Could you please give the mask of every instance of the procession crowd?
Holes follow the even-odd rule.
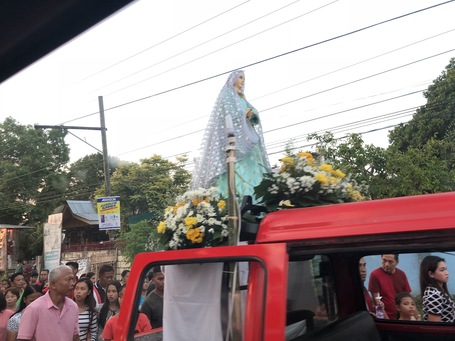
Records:
[[[98,274],[89,272],[78,277],[78,262],[68,262],[51,270],[43,269],[38,273],[33,265],[29,268],[25,266],[17,267],[15,273],[0,282],[0,341],[28,340],[37,341],[53,340],[94,341],[113,340],[114,329],[129,276],[130,270],[123,270],[120,280],[115,280],[114,269],[111,265],[104,265],[99,268]],[[142,285],[141,298],[138,308],[140,310],[135,333],[146,332],[162,326],[162,318],[164,283],[164,275],[159,267],[149,272]]]

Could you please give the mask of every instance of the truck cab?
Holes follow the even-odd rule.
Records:
[[[160,266],[166,275],[164,290],[171,288],[165,267],[188,264],[218,264],[223,273],[218,297],[212,297],[213,301],[219,302],[222,312],[211,325],[221,326],[223,338],[248,341],[307,340],[445,340],[455,339],[455,327],[454,323],[397,320],[394,315],[389,319],[378,319],[368,308],[363,291],[368,287],[368,276],[376,268],[380,267],[381,254],[400,254],[399,268],[407,275],[417,307],[421,312],[421,295],[418,278],[420,261],[427,255],[436,254],[444,258],[450,271],[455,268],[455,192],[449,193],[425,195],[285,210],[267,214],[260,224],[255,238],[241,245],[147,253],[138,254],[133,263],[116,330],[116,340],[161,340],[166,340],[166,328],[183,328],[169,321],[161,328],[155,328],[149,333],[134,333],[139,313],[139,303],[143,280],[153,267]],[[228,277],[233,264],[238,265],[240,282],[241,318],[240,334],[236,337],[229,337],[232,324],[223,312],[231,308]],[[367,279],[363,283],[359,270],[360,259],[367,260]],[[204,340],[207,330],[200,330],[200,340]],[[206,300],[205,291],[194,299]],[[183,281],[172,285],[185,287],[188,282]],[[455,283],[449,282],[449,290]]]

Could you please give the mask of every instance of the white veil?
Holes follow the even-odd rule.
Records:
[[[244,88],[241,89],[242,95],[238,94],[234,87],[235,80],[240,75],[245,73],[241,70],[237,70],[230,74],[226,83],[218,96],[214,106],[205,131],[201,146],[201,154],[196,163],[192,181],[192,188],[208,188],[214,185],[218,176],[226,172],[226,155],[225,150],[227,138],[225,120],[226,116],[231,116],[234,128],[236,140],[236,157],[238,162],[247,156],[255,145],[259,144],[263,165],[268,169],[270,169],[268,158],[264,145],[263,134],[260,119],[254,126],[247,120],[246,115],[248,108],[251,108],[258,118],[258,112],[243,96]]]

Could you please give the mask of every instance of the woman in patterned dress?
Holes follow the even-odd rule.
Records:
[[[23,310],[30,304],[35,300],[41,296],[42,296],[42,292],[36,291],[31,285],[27,285],[23,292],[22,299],[17,312],[11,316],[8,322],[7,327],[7,336],[6,341],[16,341],[19,327],[19,324]]]
[[[447,284],[449,276],[445,261],[443,258],[436,256],[428,256],[423,259],[420,268],[420,284],[422,296],[424,316],[424,320],[434,322],[455,322],[455,303],[448,291]]]

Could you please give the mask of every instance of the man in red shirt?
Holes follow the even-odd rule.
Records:
[[[390,319],[396,319],[397,317],[395,299],[396,295],[403,292],[410,293],[411,289],[406,275],[403,271],[397,268],[399,261],[399,254],[383,254],[381,257],[382,266],[371,273],[368,288],[373,295],[373,299],[379,296],[382,296],[382,301],[385,306],[385,311]]]

